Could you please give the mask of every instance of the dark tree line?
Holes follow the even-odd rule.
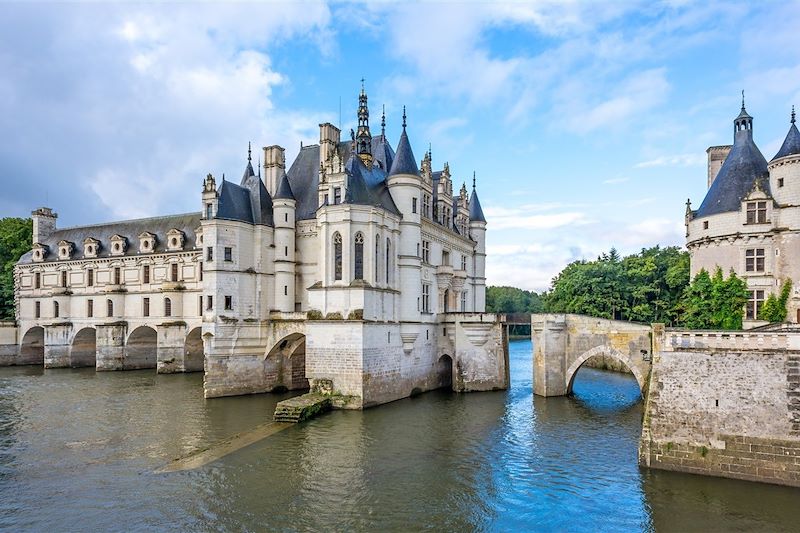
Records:
[[[23,254],[30,250],[32,237],[32,223],[31,219],[13,218],[1,218],[0,223],[0,319],[14,319],[14,285],[13,270],[15,264]]]

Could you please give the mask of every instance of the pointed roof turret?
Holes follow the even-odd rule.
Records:
[[[773,161],[780,158],[800,154],[800,132],[796,126],[794,105],[792,109],[790,124],[790,128],[784,141],[778,153],[773,157]]]
[[[357,144],[357,153],[359,157],[368,167],[371,166],[372,160],[371,140],[372,138],[369,127],[369,121],[368,98],[364,86],[364,79],[362,78],[362,85],[359,97],[359,104],[357,116],[358,118],[358,125],[356,134]]]
[[[248,142],[248,160],[246,168],[243,175],[242,182],[242,186],[244,183],[250,176],[255,176],[255,172],[252,166],[251,157],[251,144],[252,143]]]
[[[481,222],[486,223],[486,220],[480,204],[476,190],[476,184],[475,171],[473,174],[473,188],[469,202],[469,216],[471,222]]]
[[[390,170],[389,175],[408,174],[418,176],[419,172],[416,162],[406,131],[406,111],[404,105],[403,110],[403,120],[402,124],[403,128],[396,152],[395,157]]]
[[[757,180],[762,180],[768,173],[767,162],[755,144],[752,137],[753,119],[744,109],[744,100],[741,111],[734,121],[734,143],[729,153],[694,217],[701,217],[740,210],[742,199],[749,194]],[[770,194],[768,180],[763,187],[765,193]]]
[[[277,199],[287,199],[296,200],[296,199],[289,183],[287,175],[284,172],[281,178],[274,198]]]

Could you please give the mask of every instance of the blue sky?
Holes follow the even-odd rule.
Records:
[[[244,168],[247,143],[285,145],[290,162],[302,143],[317,143],[319,122],[339,122],[340,98],[344,131],[353,126],[361,77],[366,78],[374,130],[379,130],[380,105],[386,105],[388,137],[394,144],[399,137],[402,105],[408,105],[409,134],[418,160],[431,143],[435,168],[448,161],[458,185],[475,174],[488,223],[488,282],[541,290],[571,260],[594,257],[613,246],[628,254],[644,246],[682,244],[686,197],[699,206],[706,184],[705,148],[732,142],[732,125],[744,88],[758,146],[770,160],[787,132],[791,104],[800,104],[800,4],[789,2],[481,2],[404,3],[0,4],[0,182],[0,216],[25,216],[44,203],[58,211],[60,226],[198,210],[202,178],[208,173],[238,177]]]

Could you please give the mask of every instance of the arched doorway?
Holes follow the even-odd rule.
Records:
[[[309,388],[309,383],[306,377],[305,362],[305,335],[298,333],[293,333],[278,341],[268,353],[265,359],[265,371],[267,376],[272,378],[276,384],[275,388],[284,388],[290,390],[301,390]]]
[[[96,330],[93,328],[82,328],[76,335],[73,340],[70,350],[70,366],[74,368],[77,367],[96,367]]]
[[[641,394],[643,395],[645,384],[645,378],[637,365],[633,364],[630,358],[616,350],[607,346],[598,346],[586,352],[579,357],[570,365],[565,374],[566,380],[566,392],[568,395],[573,393],[573,387],[576,375],[582,366],[590,359],[601,356],[615,361],[623,367],[629,370],[636,380]]]
[[[157,333],[152,327],[142,326],[135,329],[129,336],[124,350],[123,365],[123,370],[135,369],[156,368],[157,360]]]
[[[449,355],[445,354],[440,357],[437,363],[437,369],[436,373],[437,377],[437,388],[447,388],[452,390],[452,386],[453,360]]]
[[[190,331],[186,338],[184,353],[184,372],[204,371],[204,351],[201,328],[197,327]]]
[[[29,329],[23,337],[20,346],[20,350],[17,364],[23,365],[44,364],[44,327],[37,326]]]

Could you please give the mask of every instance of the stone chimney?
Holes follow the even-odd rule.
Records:
[[[710,188],[729,153],[732,147],[731,145],[725,145],[721,146],[712,146],[707,149],[708,161],[708,177],[707,186]]]
[[[328,161],[334,152],[340,141],[340,130],[328,122],[319,125],[320,129],[320,162],[321,166],[327,167]]]
[[[264,154],[264,160],[263,164],[264,174],[263,180],[266,188],[271,196],[275,196],[280,179],[285,172],[285,149],[277,145],[273,145],[263,148]]]
[[[53,212],[51,208],[41,207],[32,212],[33,230],[32,244],[41,243],[48,238],[56,230],[56,224],[57,214]]]

